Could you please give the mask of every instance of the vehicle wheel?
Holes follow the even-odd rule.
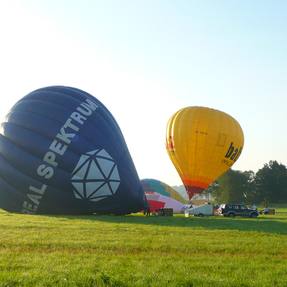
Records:
[[[198,214],[199,217],[203,217],[205,215],[201,213]]]
[[[229,212],[228,217],[235,217],[235,213],[230,213]]]
[[[252,218],[256,218],[258,216],[257,213],[251,213],[250,216]]]

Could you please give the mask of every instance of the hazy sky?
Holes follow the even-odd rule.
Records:
[[[196,105],[207,106],[227,112],[239,121],[245,134],[245,148],[234,168],[241,170],[257,170],[270,160],[276,160],[287,165],[287,1],[228,0],[224,1],[210,0],[172,0],[116,0],[77,0],[33,0],[0,0],[0,114],[4,117],[16,101],[33,90],[47,85],[67,85],[76,87],[91,93],[107,106],[119,123],[138,171],[140,178],[155,178],[172,185],[182,184],[165,150],[165,129],[169,117],[181,107]]]

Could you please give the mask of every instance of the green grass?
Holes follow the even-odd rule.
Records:
[[[77,286],[81,287],[88,286],[183,286],[287,286],[287,215],[283,207],[276,216],[261,216],[257,219],[212,217],[202,218],[185,218],[181,215],[168,218],[160,217],[145,217],[140,215],[122,216],[37,216],[13,214],[0,211],[0,286]]]

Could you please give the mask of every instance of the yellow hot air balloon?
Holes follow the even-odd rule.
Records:
[[[239,157],[242,151],[244,140],[243,132],[238,122],[231,116],[223,112],[213,109],[205,107],[186,107],[176,112],[169,120],[167,125],[166,140],[166,147],[171,160],[178,172],[186,188],[190,198],[195,194],[199,193],[205,189],[217,178],[229,169]]]

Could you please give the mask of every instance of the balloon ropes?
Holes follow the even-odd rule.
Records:
[[[201,192],[205,189],[217,178],[230,168],[237,160],[242,152],[244,141],[244,137],[243,132],[239,124],[234,118],[227,114],[217,110],[204,107],[187,107],[178,111],[172,115],[167,124],[166,139],[166,148],[170,158],[173,163],[185,186],[190,198],[195,194]]]
[[[83,91],[75,88],[60,86],[52,86],[33,91],[15,104],[10,111],[2,125],[2,132],[0,136],[0,207],[8,211],[27,213],[50,214],[81,214],[106,213],[125,214],[142,210],[145,203],[145,196],[137,173],[120,128],[110,112],[98,99]]]

